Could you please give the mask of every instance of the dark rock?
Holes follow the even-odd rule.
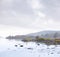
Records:
[[[15,45],[16,48],[18,45]]]
[[[53,54],[52,52],[51,54]]]
[[[34,49],[32,48],[26,48],[32,50]]]
[[[23,47],[23,45],[20,45],[20,47]]]
[[[39,46],[41,44],[36,44]]]

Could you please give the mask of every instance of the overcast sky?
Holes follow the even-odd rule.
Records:
[[[27,30],[28,33],[35,32],[43,30],[60,30],[60,0],[0,0],[0,28],[1,26],[0,30],[4,32],[5,31],[7,31],[7,34],[13,31],[14,32],[18,31],[16,32],[19,33],[23,31],[22,35],[23,34],[25,34]],[[7,30],[8,28],[8,32]],[[18,30],[19,29],[21,30]]]

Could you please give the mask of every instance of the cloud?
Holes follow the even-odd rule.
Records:
[[[18,12],[16,13],[27,14],[33,14],[32,8],[28,5],[26,0],[2,0],[0,4],[1,4],[0,7],[1,5],[1,10],[6,11],[13,11],[11,10]]]
[[[43,4],[40,3],[39,0],[29,0],[29,3],[33,10],[34,14],[41,17],[45,17],[45,14],[39,10],[44,8]]]
[[[58,0],[41,0],[41,1],[44,6],[45,7],[43,11],[47,16],[48,17],[54,19],[52,20],[56,20],[60,21],[60,1]]]
[[[22,0],[14,0],[10,1],[6,0],[2,0],[1,3],[0,7],[1,5],[0,13],[0,24],[11,25],[19,26],[24,27],[28,27],[34,20],[36,18],[31,7],[27,2],[28,1]]]
[[[58,0],[48,0],[50,1],[46,0],[8,0],[10,1],[6,0],[0,0],[1,1],[0,4],[0,24],[9,25],[14,26],[18,27],[16,26],[21,27],[33,29],[39,30],[50,29],[54,29],[54,28],[58,29],[60,24],[59,21],[60,23],[60,1]]]
[[[60,1],[58,0],[48,0],[50,1],[46,0],[34,0],[37,2],[38,1],[37,5],[39,6],[34,8],[33,6],[36,16],[37,14],[37,18],[34,23],[33,22],[31,26],[36,28],[37,29],[43,30],[48,29],[46,30],[52,29],[59,30],[60,29],[59,25],[60,27]],[[39,1],[40,1],[40,2],[39,3]],[[41,5],[43,6],[40,6]],[[37,10],[36,11],[36,9],[37,9]]]

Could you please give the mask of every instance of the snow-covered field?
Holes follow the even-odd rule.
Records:
[[[2,39],[1,37],[0,42],[0,57],[60,57],[60,45],[54,46],[56,45],[52,45],[48,46],[44,44],[38,43],[40,44],[33,42],[24,42],[20,41],[10,40],[10,41],[6,39]],[[23,45],[23,47],[20,46]],[[18,46],[15,46],[16,45]]]

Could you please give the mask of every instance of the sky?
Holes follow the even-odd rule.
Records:
[[[0,35],[5,35],[3,36],[7,35],[11,35],[22,34],[26,34],[40,31],[47,30],[60,30],[60,0],[0,0]]]

